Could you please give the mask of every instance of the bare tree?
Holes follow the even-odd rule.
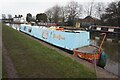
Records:
[[[56,24],[58,22],[61,9],[61,7],[57,5],[56,4],[53,8],[53,19]]]
[[[81,5],[76,2],[72,1],[73,2],[68,2],[68,4],[64,7],[63,5],[62,7],[58,5],[56,5],[49,9],[45,12],[47,15],[49,20],[52,21],[57,22],[55,23],[59,22],[60,19],[62,22],[65,22],[66,19],[69,23],[73,23],[76,18],[80,17],[80,15],[82,12],[82,5]]]
[[[49,9],[46,11],[45,12],[46,16],[47,15],[49,22],[52,22],[53,12],[51,7],[50,9]]]
[[[105,11],[106,6],[105,5],[103,2],[94,2],[94,0],[91,2],[87,3],[84,7],[84,14],[87,16],[92,16],[97,18],[101,18],[102,15]]]
[[[98,2],[97,4],[96,2],[94,9],[95,7],[95,17],[100,18],[102,17],[102,15],[105,11],[105,4],[102,2]]]
[[[90,12],[89,8],[90,9],[89,5],[84,5],[83,11],[84,13],[83,12],[84,16],[88,16],[90,14],[89,10]]]
[[[114,1],[116,2],[111,2],[106,9],[105,13],[102,15],[102,18],[105,23],[106,24],[112,26],[120,26],[120,1]]]
[[[89,2],[84,5],[84,13],[86,16],[90,16],[94,15],[93,12],[94,14],[93,10],[94,12],[94,1],[90,2]]]
[[[82,5],[78,4],[78,2],[71,1],[73,2],[69,2],[66,6],[66,10],[68,14],[68,16],[74,18],[79,17],[82,12]]]
[[[48,17],[48,18],[50,21],[51,22],[52,21],[56,23],[58,22],[60,14],[61,8],[60,6],[57,5],[53,6],[53,7],[49,9],[45,12]]]
[[[61,8],[60,15],[61,19],[62,17],[62,22],[65,22],[67,15],[67,13],[65,7],[62,6]]]
[[[6,19],[6,15],[4,14],[2,14],[2,19]]]
[[[8,19],[12,19],[12,15],[10,14],[8,14]]]
[[[80,17],[80,15],[82,12],[82,5],[81,5],[76,2],[72,1],[73,2],[69,2],[66,6],[67,15],[68,21],[68,25],[70,23],[71,26],[75,25],[74,24],[75,17],[76,18]]]

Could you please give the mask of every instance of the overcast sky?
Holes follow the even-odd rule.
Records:
[[[1,7],[0,12],[2,14],[10,14],[15,15],[16,14],[20,14],[24,16],[26,16],[27,13],[31,13],[34,17],[37,13],[40,13],[45,11],[49,8],[55,5],[56,4],[61,5],[65,5],[68,3],[66,2],[74,1],[72,0],[0,0],[0,9]],[[92,1],[94,0],[90,0],[74,0],[75,1],[81,4],[84,4]],[[106,2],[104,3],[115,1],[113,0],[95,0],[93,1],[95,2]]]

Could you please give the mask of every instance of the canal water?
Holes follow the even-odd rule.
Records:
[[[19,30],[20,24],[11,24],[7,23],[6,25],[7,25],[13,28],[14,29]]]
[[[119,60],[120,56],[120,39],[118,38],[115,39],[114,36],[111,38],[107,38],[106,36],[106,39],[103,44],[103,47],[102,47],[104,51],[107,55],[107,59],[106,66],[105,65],[104,69],[116,75],[120,76],[120,58]],[[102,40],[103,36],[102,37],[100,36],[96,36],[92,34],[91,37],[91,44],[99,46]]]
[[[106,70],[109,72],[110,72],[116,75],[120,76],[120,58],[119,60],[120,56],[120,39],[118,39],[114,38],[114,35],[113,38],[107,38],[106,39],[104,43],[102,48],[103,48],[104,51],[107,55],[107,59],[106,66],[103,68]],[[91,43],[92,45],[96,45],[99,46],[102,40],[101,39],[101,35],[100,37],[92,34],[90,35],[91,37]],[[15,29],[18,30],[19,30],[19,26],[21,25],[15,24],[5,24],[9,26],[10,26]]]

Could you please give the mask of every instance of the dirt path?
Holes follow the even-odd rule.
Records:
[[[84,65],[85,66],[90,69],[94,71],[95,71],[94,66],[94,65],[88,62],[77,57],[70,54],[69,53],[62,50],[61,49],[49,44],[45,42],[34,38],[21,32],[20,33],[38,42],[43,45],[53,49],[60,53],[61,54],[71,58],[77,62]],[[117,76],[99,67],[96,68],[97,74],[96,72],[97,78],[117,78],[115,80],[118,78]]]
[[[19,78],[17,74],[17,71],[16,71],[13,63],[11,59],[8,55],[7,51],[4,45],[3,44],[2,49],[3,59],[5,67],[5,69],[7,73],[7,78]]]

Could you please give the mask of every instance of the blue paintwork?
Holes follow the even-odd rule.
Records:
[[[20,26],[20,31],[24,32],[30,35],[45,41],[52,44],[66,49],[71,50],[84,46],[89,45],[90,43],[90,39],[89,32],[85,31],[80,31],[79,33],[69,32],[59,31],[55,30],[51,30],[47,28],[48,29],[40,28],[38,27],[40,26],[35,26],[25,25],[26,24]],[[28,31],[28,29],[31,29],[31,32]],[[26,29],[23,28],[27,27],[26,28]]]

